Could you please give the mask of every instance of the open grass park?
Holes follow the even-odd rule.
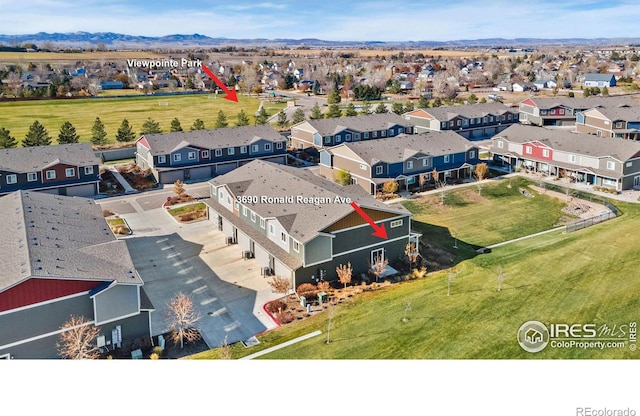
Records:
[[[192,95],[157,96],[153,95],[101,98],[10,101],[0,101],[0,126],[10,130],[11,134],[19,141],[23,139],[31,124],[36,120],[40,121],[49,132],[53,143],[57,142],[60,127],[66,121],[71,122],[79,135],[81,143],[90,141],[92,126],[97,116],[104,123],[109,143],[114,143],[117,131],[123,119],[127,119],[136,134],[140,133],[144,121],[150,117],[159,123],[163,132],[169,132],[171,120],[177,116],[184,131],[188,131],[196,119],[204,121],[206,128],[213,128],[219,111],[223,111],[230,126],[236,125],[237,116],[242,109],[249,118],[251,125],[255,120],[255,114],[259,107],[260,101],[256,98],[239,95],[237,103],[224,99],[222,94],[194,94]],[[269,115],[275,114],[284,107],[285,103],[265,103],[265,109]]]
[[[640,205],[615,202],[622,215],[614,219],[573,233],[553,232],[495,248],[488,254],[478,254],[476,248],[549,229],[572,218],[563,218],[563,202],[531,191],[532,198],[525,197],[518,190],[527,184],[526,179],[514,178],[510,185],[506,179],[484,186],[480,196],[476,187],[448,191],[443,204],[438,196],[404,202],[405,206],[415,213],[413,227],[423,233],[423,243],[446,250],[453,260],[452,267],[430,273],[422,279],[406,281],[357,294],[334,306],[301,321],[296,321],[258,336],[259,344],[246,349],[240,343],[230,346],[230,358],[239,358],[318,330],[323,334],[264,355],[263,359],[605,359],[640,358],[640,353],[629,348],[611,349],[547,348],[537,353],[525,352],[516,340],[518,328],[526,321],[535,320],[545,323],[594,324],[620,327],[638,319],[640,308],[640,277],[637,271],[640,265],[637,249],[640,245],[640,235],[636,230],[640,215]],[[190,357],[198,359],[216,359],[220,355],[216,349]],[[498,292],[498,268],[503,270],[504,280]],[[332,314],[329,336],[326,331]]]

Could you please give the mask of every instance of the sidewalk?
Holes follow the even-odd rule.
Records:
[[[122,176],[117,170],[114,166],[109,166],[109,170],[113,175],[116,180],[121,184],[125,191],[125,194],[129,194],[136,193],[139,192],[131,186]]]

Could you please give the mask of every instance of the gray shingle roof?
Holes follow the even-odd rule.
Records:
[[[305,169],[300,169],[259,160],[255,160],[228,173],[213,179],[209,182],[215,185],[227,184],[234,195],[277,197],[300,196],[310,198],[328,198],[333,201],[336,196],[349,198],[363,207],[403,215],[410,214],[402,205],[388,205],[374,199],[358,185],[342,186],[317,176]],[[247,204],[247,206],[263,218],[277,218],[292,237],[303,243],[315,237],[319,232],[352,212],[354,207],[347,203],[333,203],[319,204],[295,203],[291,204],[271,203],[264,204],[260,202],[256,204]]]
[[[577,97],[563,97],[543,98],[538,98],[534,97],[526,99],[532,101],[541,109],[547,109],[559,106],[563,106],[567,108],[583,110],[601,106],[608,107],[621,107],[626,105],[633,106],[640,106],[640,101],[636,100],[630,96],[613,96],[605,97],[601,96]]]
[[[494,115],[494,116],[501,115],[507,111],[518,112],[517,108],[512,108],[500,103],[481,103],[477,104],[456,106],[444,106],[424,109],[424,111],[430,114],[438,120],[441,121],[448,121],[458,116],[462,116],[468,118],[480,118],[485,116]]]
[[[605,157],[610,156],[622,161],[629,159],[637,155],[640,151],[640,142],[621,139],[599,137],[585,133],[576,133],[564,130],[552,129],[528,125],[522,125],[518,124],[509,127],[495,137],[503,137],[510,141],[518,143],[524,143],[536,140],[541,142],[553,149],[562,151],[599,157]],[[499,152],[505,149],[493,148],[492,150]]]
[[[28,147],[5,149],[0,149],[0,170],[12,171],[17,173],[34,172],[59,163],[81,166],[99,165],[99,160],[95,155],[89,143],[71,144]]]
[[[604,73],[606,74],[594,73],[588,73],[590,74],[585,74],[585,81],[610,81],[611,79],[614,75],[612,74]]]
[[[420,154],[421,155],[437,156],[463,152],[476,145],[454,132],[449,130],[438,132],[427,132],[414,135],[407,135],[403,134],[396,137],[348,143],[344,143],[338,147],[347,147],[358,155],[365,161],[370,164],[374,164],[380,161],[391,163],[401,162],[412,156]]]
[[[143,135],[150,146],[152,155],[166,155],[179,148],[187,145],[191,145],[206,149],[212,149],[243,146],[249,145],[258,140],[263,139],[276,142],[285,140],[283,136],[275,130],[270,125],[258,125],[254,126],[245,126],[204,130],[199,130]]]
[[[316,129],[320,135],[325,136],[332,135],[348,128],[352,130],[360,132],[371,131],[378,131],[387,129],[395,125],[410,126],[412,125],[402,117],[394,113],[385,113],[381,114],[376,114],[364,115],[353,117],[345,117],[325,119],[311,120],[307,121],[310,125]]]
[[[619,120],[630,121],[636,121],[636,122],[640,120],[640,105],[632,107],[600,107],[592,110],[600,113],[604,116],[613,121]]]
[[[142,280],[136,272],[125,241],[116,239],[110,230],[99,207],[91,199],[61,196],[38,192],[16,191],[0,198],[0,227],[6,235],[0,241],[0,292],[28,278],[56,278],[107,281],[115,281],[134,284],[142,284]]]

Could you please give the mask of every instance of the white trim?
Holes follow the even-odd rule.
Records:
[[[17,346],[49,337],[57,335],[64,332],[84,326],[91,325],[95,325],[95,321],[89,321],[83,324],[75,326],[71,328],[62,329],[55,331],[28,338],[8,344],[0,345],[0,350]]]

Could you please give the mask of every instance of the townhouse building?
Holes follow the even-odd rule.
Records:
[[[595,135],[600,137],[626,139],[629,140],[640,140],[640,103],[633,105],[618,104],[611,106],[601,106],[584,111],[577,116],[576,123],[576,131]]]
[[[541,126],[571,126],[575,125],[578,114],[592,108],[599,107],[615,107],[636,106],[640,103],[628,97],[611,97],[591,96],[586,98],[570,97],[564,97],[542,98],[532,97],[522,101],[519,105],[520,122],[524,124],[531,124]]]

